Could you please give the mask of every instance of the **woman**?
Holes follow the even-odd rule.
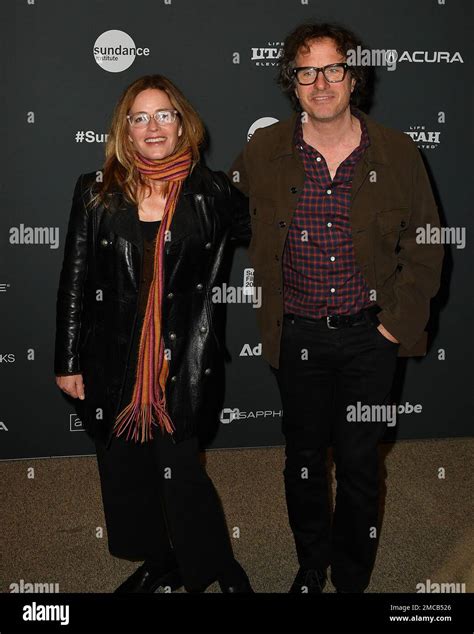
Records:
[[[79,176],[75,189],[58,292],[55,362],[56,385],[77,400],[77,410],[96,446],[110,554],[118,557],[145,561],[116,591],[121,592],[153,592],[161,586],[174,589],[183,585],[189,591],[202,591],[217,579],[223,592],[253,592],[246,573],[234,558],[218,495],[199,461],[198,434],[215,418],[217,384],[222,356],[216,329],[214,305],[209,298],[222,270],[224,247],[228,238],[248,241],[250,231],[247,200],[231,184],[223,172],[212,172],[199,162],[199,148],[204,136],[203,122],[181,92],[165,77],[155,75],[139,78],[127,88],[116,106],[106,147],[106,159],[100,183],[94,173]]]

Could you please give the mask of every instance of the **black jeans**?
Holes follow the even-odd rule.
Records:
[[[154,427],[154,440],[143,444],[114,437],[108,450],[96,441],[97,456],[110,553],[115,556],[132,560],[146,560],[157,565],[169,566],[174,564],[179,566],[185,587],[189,591],[201,591],[218,579],[230,583],[240,575],[241,568],[234,557],[221,504],[213,484],[199,460],[198,440],[194,437],[176,444],[172,442],[169,435]]]
[[[294,537],[300,567],[324,570],[330,565],[332,581],[338,590],[361,591],[367,587],[375,560],[378,534],[378,443],[386,430],[387,422],[348,421],[347,406],[359,403],[367,405],[388,404],[396,363],[398,345],[385,338],[368,318],[359,325],[329,330],[325,320],[315,321],[284,317],[279,369],[274,369],[281,394],[283,409],[283,430],[286,440],[286,458],[284,476],[289,521]],[[334,514],[331,513],[327,473],[327,448],[333,446],[337,485]]]

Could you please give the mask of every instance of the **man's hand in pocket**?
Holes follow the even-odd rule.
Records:
[[[381,322],[377,327],[377,328],[382,335],[387,339],[393,343],[399,343],[399,341],[388,332]]]

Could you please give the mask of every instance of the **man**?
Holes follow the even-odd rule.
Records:
[[[364,69],[347,66],[347,52],[361,44],[354,34],[336,25],[311,24],[298,27],[285,41],[279,81],[299,111],[288,120],[257,130],[231,170],[235,184],[249,196],[253,235],[249,253],[254,270],[255,285],[262,287],[262,307],[257,311],[264,356],[276,373],[283,406],[283,430],[286,440],[285,487],[288,512],[300,568],[289,592],[322,592],[331,565],[331,579],[338,592],[363,592],[369,584],[378,542],[378,444],[390,420],[390,396],[397,356],[418,356],[426,354],[426,325],[429,316],[430,300],[438,291],[443,254],[441,246],[417,243],[416,228],[424,225],[439,226],[437,209],[420,154],[411,139],[403,133],[381,126],[354,106],[364,90]],[[337,481],[335,508],[331,519],[325,456],[332,445]],[[352,414],[365,406],[375,413],[370,420]]]

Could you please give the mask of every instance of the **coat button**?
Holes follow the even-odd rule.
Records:
[[[170,380],[173,382],[176,382],[177,378],[175,375],[173,375]]]
[[[172,299],[174,296],[173,292],[169,292],[167,295],[168,300],[169,299]]]
[[[406,225],[406,221],[402,220],[400,224],[401,227],[405,227]]]
[[[176,334],[174,332],[170,332],[172,333],[169,333],[169,337],[171,340],[175,340],[176,338]]]
[[[207,332],[207,330],[206,326],[201,326],[200,328],[200,332],[203,333]]]
[[[282,228],[286,227],[286,222],[284,221],[279,221],[279,226]]]
[[[296,187],[292,186],[290,189],[290,192],[294,194],[298,192],[296,191],[298,191]]]
[[[211,242],[207,242],[205,245],[206,250],[207,249],[210,249],[212,245],[211,246]]]
[[[203,289],[203,285],[200,283],[199,282],[196,286],[197,291],[198,290],[202,290]]]
[[[107,246],[108,244],[108,240],[106,238],[102,238],[100,241],[100,245],[103,246]]]
[[[207,375],[210,375],[212,371],[210,368],[206,368],[204,372],[206,376]]]

